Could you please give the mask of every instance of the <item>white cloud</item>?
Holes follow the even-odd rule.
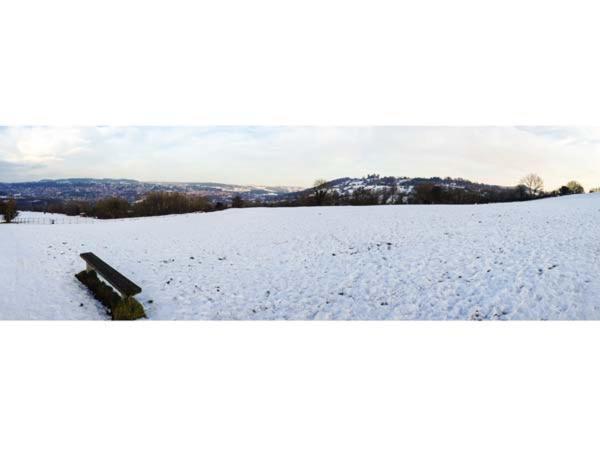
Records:
[[[61,161],[84,150],[88,142],[83,136],[83,130],[78,128],[57,128],[35,127],[18,127],[14,128],[6,128],[4,132],[0,134],[0,159],[9,162],[20,164],[42,164]]]

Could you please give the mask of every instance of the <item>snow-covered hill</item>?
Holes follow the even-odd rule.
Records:
[[[447,191],[462,191],[477,194],[478,201],[472,199],[466,203],[486,203],[492,201],[491,197],[496,197],[496,201],[501,201],[501,194],[507,194],[514,190],[514,187],[499,186],[474,182],[460,178],[441,177],[419,178],[384,176],[373,174],[360,178],[345,177],[328,181],[321,186],[330,194],[334,194],[342,199],[349,199],[355,194],[361,192],[371,194],[378,200],[374,203],[384,204],[407,203],[414,198],[416,189],[421,185],[436,186]],[[275,197],[269,199],[273,201],[288,201],[310,195],[314,192],[312,188],[293,192],[281,192]],[[465,203],[458,201],[456,202],[440,202],[443,203]]]
[[[213,213],[55,225],[0,225],[0,319],[107,319],[106,313],[73,276],[85,266],[78,254],[90,250],[129,276],[144,289],[139,299],[152,319],[600,319],[600,194],[587,194],[519,203],[459,206],[399,206],[236,209]]]

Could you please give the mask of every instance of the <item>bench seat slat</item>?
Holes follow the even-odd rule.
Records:
[[[90,252],[80,254],[80,257],[88,264],[94,268],[96,272],[123,294],[127,296],[135,295],[141,293],[142,289],[130,280],[117,271],[91,252]]]

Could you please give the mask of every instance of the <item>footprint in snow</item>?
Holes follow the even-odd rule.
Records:
[[[477,308],[471,315],[469,319],[472,320],[478,321],[482,321],[484,318],[480,311]]]

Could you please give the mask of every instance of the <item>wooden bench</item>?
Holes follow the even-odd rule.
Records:
[[[91,252],[90,252],[80,254],[80,256],[86,263],[86,272],[94,271],[111,285],[124,299],[133,296],[142,292],[141,288]]]

